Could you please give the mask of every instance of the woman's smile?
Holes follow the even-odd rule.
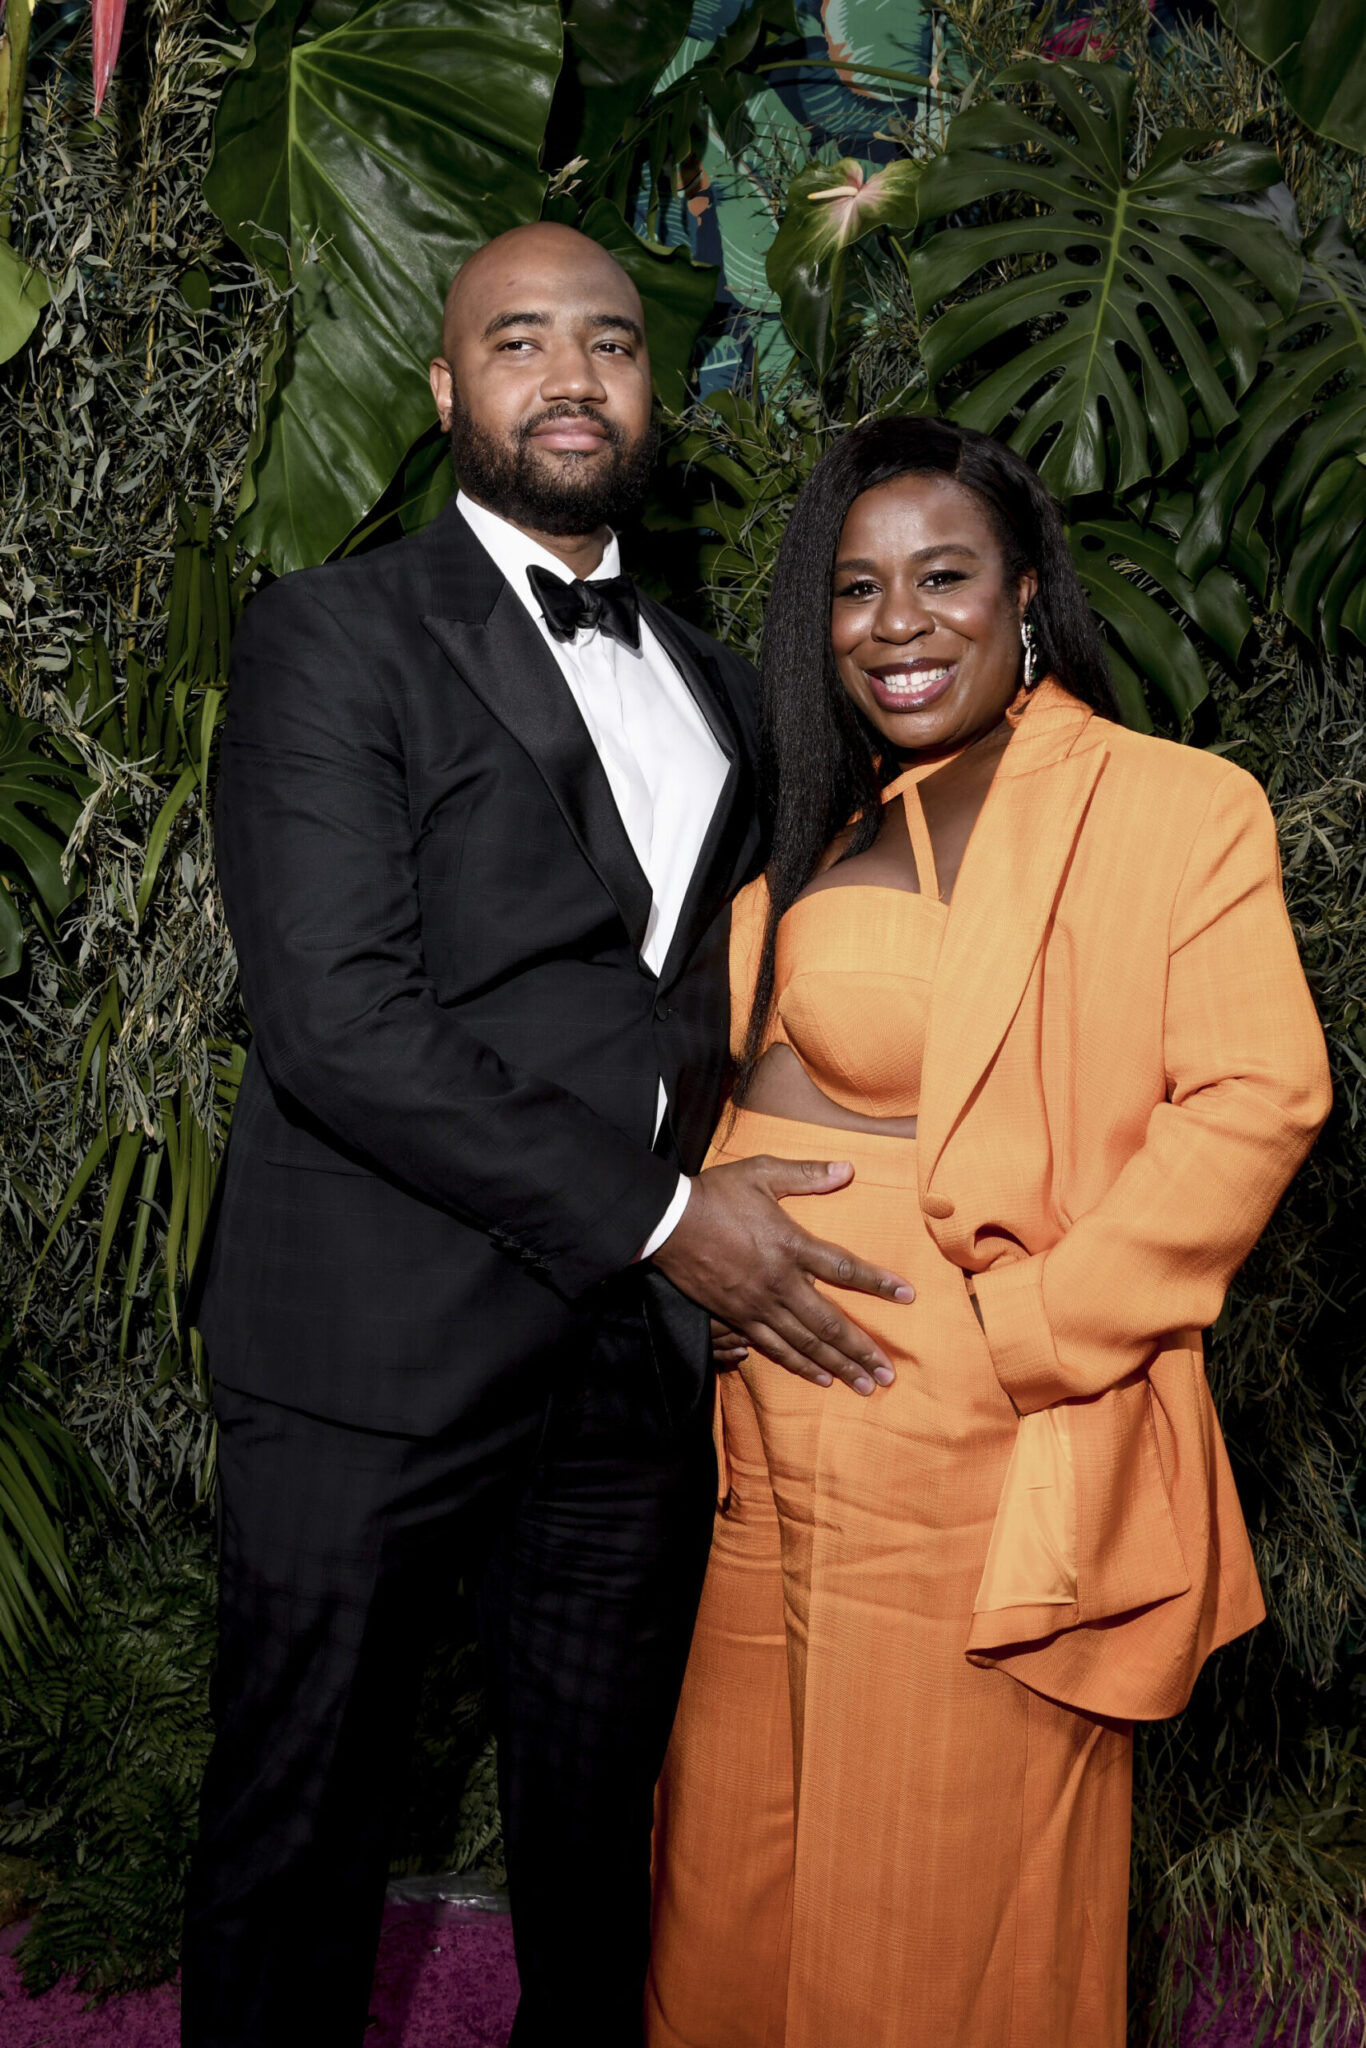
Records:
[[[957,676],[957,661],[935,661],[918,658],[867,668],[863,671],[874,699],[887,711],[902,712],[927,709],[950,690]]]

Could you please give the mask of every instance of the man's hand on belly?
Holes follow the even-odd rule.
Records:
[[[763,1155],[712,1167],[692,1179],[690,1197],[678,1225],[654,1255],[654,1262],[675,1286],[786,1369],[814,1383],[828,1386],[836,1377],[864,1396],[895,1379],[893,1369],[879,1347],[816,1290],[813,1280],[907,1304],[914,1299],[914,1289],[904,1280],[802,1230],[781,1207],[781,1197],[837,1192],[854,1177],[850,1164],[784,1160]]]

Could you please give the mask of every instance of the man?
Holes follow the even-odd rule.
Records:
[[[505,234],[466,263],[451,291],[432,387],[464,489],[427,532],[387,549],[286,579],[252,603],[235,644],[217,818],[222,883],[253,1028],[199,1315],[218,1392],[222,1631],[211,1756],[187,1914],[182,2037],[192,2048],[362,2041],[383,1894],[393,1781],[405,1750],[428,1625],[458,1569],[475,1588],[500,1750],[501,1791],[522,1997],[515,2042],[637,2044],[647,1943],[650,1800],[673,1715],[709,1541],[714,1489],[707,1396],[708,1308],[804,1374],[870,1387],[886,1360],[812,1288],[811,1275],[890,1294],[900,1284],[791,1227],[775,1197],[842,1185],[848,1170],[759,1162],[697,1174],[721,1096],[727,1043],[726,902],[757,862],[751,671],[620,577],[613,531],[637,505],[652,454],[649,364],[638,296],[614,260],[573,230],[544,224]]]

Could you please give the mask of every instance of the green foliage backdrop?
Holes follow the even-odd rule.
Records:
[[[180,1311],[246,1043],[206,823],[232,623],[261,577],[419,525],[451,487],[422,386],[446,269],[485,235],[538,211],[586,225],[630,266],[645,295],[668,434],[638,559],[660,593],[752,648],[789,505],[832,434],[881,410],[939,409],[1007,436],[1041,462],[1060,498],[1130,720],[1233,753],[1265,781],[1279,816],[1292,915],[1325,1022],[1339,1093],[1333,1123],[1238,1283],[1211,1345],[1211,1367],[1272,1610],[1268,1626],[1215,1659],[1187,1716],[1143,1733],[1134,1864],[1136,2036],[1168,2041],[1210,1932],[1245,1938],[1244,1963],[1274,1999],[1308,1984],[1318,2042],[1352,2003],[1366,1901],[1360,1725],[1366,1573],[1359,1539],[1366,1054],[1366,609],[1366,140],[1310,44],[1269,70],[1258,27],[1288,10],[1227,0],[1233,28],[1156,29],[1140,0],[1075,26],[1015,0],[909,6],[891,34],[844,7],[838,67],[825,14],[788,0],[695,0],[694,9],[537,0],[272,0],[154,0],[97,121],[74,9],[35,36],[14,194],[15,248],[51,301],[0,373],[9,408],[0,459],[0,1305],[14,1325],[0,1358],[0,1841],[40,1867],[48,1901],[24,1952],[30,1982],[74,1966],[97,1988],[150,1979],[169,1965],[204,1722],[212,1439],[203,1366]],[[403,1867],[497,1855],[489,1755],[467,1642],[457,1631],[432,1673]],[[99,1781],[100,1729],[124,1701],[127,1733]],[[684,385],[701,336],[702,397]]]

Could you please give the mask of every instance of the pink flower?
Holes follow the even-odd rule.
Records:
[[[1116,45],[1104,38],[1092,35],[1093,16],[1083,15],[1065,25],[1045,40],[1041,47],[1041,55],[1052,60],[1082,57],[1104,62],[1112,59],[1116,53]],[[1156,0],[1147,0],[1149,13],[1155,12]]]
[[[125,18],[126,0],[92,0],[93,79],[94,83],[94,113],[99,113],[117,57]]]

